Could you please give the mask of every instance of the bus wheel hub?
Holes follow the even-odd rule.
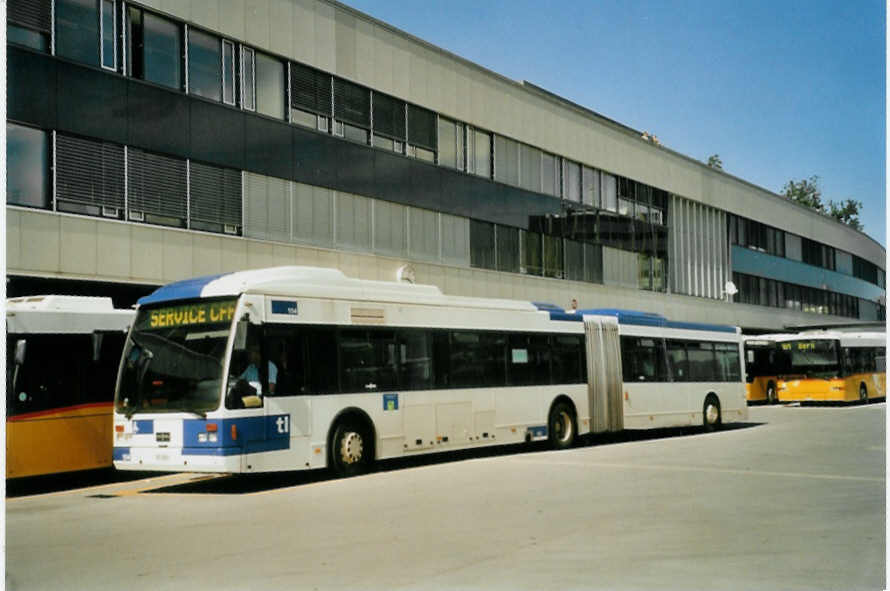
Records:
[[[361,460],[363,449],[363,443],[361,435],[355,432],[350,432],[345,434],[341,441],[341,448],[340,450],[342,461],[347,464],[352,464]]]
[[[712,404],[709,404],[706,411],[706,418],[709,424],[715,424],[718,418],[718,411],[716,406]]]

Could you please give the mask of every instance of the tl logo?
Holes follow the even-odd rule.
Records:
[[[278,434],[285,434],[289,433],[289,414],[284,416],[279,416],[275,421],[276,426]]]

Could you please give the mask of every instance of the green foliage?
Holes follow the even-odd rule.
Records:
[[[782,189],[785,197],[803,205],[814,209],[858,230],[862,231],[863,227],[858,217],[863,204],[859,201],[849,198],[840,202],[829,200],[827,204],[823,202],[818,176],[814,175],[807,179],[803,179],[799,181],[789,180]]]
[[[707,166],[720,170],[723,170],[722,161],[717,153],[712,155],[708,157]]]

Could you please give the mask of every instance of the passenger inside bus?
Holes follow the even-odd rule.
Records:
[[[257,394],[262,394],[262,389],[259,368],[261,364],[261,355],[258,343],[252,343],[248,348],[248,355],[249,363],[239,377],[245,380],[256,390]],[[276,389],[278,369],[274,362],[268,360],[268,380],[269,388],[268,393],[274,395]]]

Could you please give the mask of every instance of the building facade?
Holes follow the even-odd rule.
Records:
[[[528,83],[510,80],[341,4],[327,0],[10,0],[8,4],[7,241],[8,294],[45,292],[111,295],[123,306],[158,285],[183,278],[272,265],[299,264],[335,267],[356,278],[395,279],[397,270],[410,263],[418,282],[438,285],[445,293],[551,302],[566,306],[575,298],[582,307],[622,307],[662,313],[676,319],[737,324],[753,331],[827,320],[884,318],[885,250],[872,238],[782,197],[657,144],[643,134]],[[740,291],[726,294],[728,280]]]

